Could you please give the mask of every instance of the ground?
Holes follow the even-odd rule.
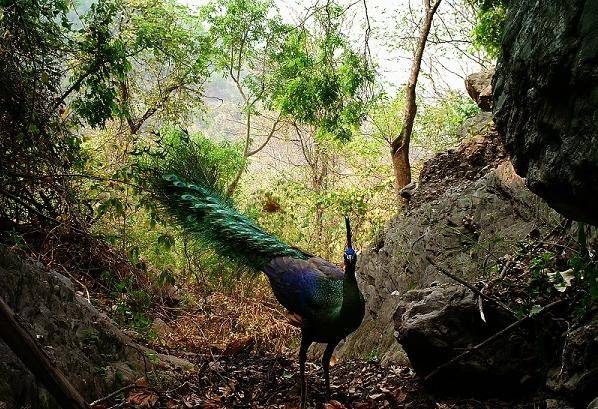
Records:
[[[297,350],[299,331],[287,323],[283,309],[276,302],[265,280],[242,280],[232,288],[209,288],[188,284],[180,288],[164,286],[156,288],[139,286],[154,301],[148,305],[135,306],[141,290],[114,291],[82,274],[74,277],[74,286],[81,299],[89,292],[93,304],[110,315],[139,344],[190,362],[195,366],[195,371],[190,372],[172,367],[169,383],[161,382],[151,368],[119,383],[103,392],[93,394],[91,398],[101,400],[93,407],[102,409],[113,408],[295,408],[299,406]],[[425,390],[417,377],[408,366],[382,366],[374,353],[359,360],[341,360],[332,367],[332,400],[325,404],[321,368],[315,356],[307,366],[309,407],[330,409],[357,408],[543,408],[548,396],[521,397],[521,401],[482,400],[435,397]],[[487,292],[524,310],[536,304],[543,305],[551,300],[527,297],[539,284],[553,288],[553,284],[534,278],[534,271],[563,271],[568,255],[557,249],[569,248],[570,243],[553,237],[523,243],[519,253],[506,256],[498,262],[503,267],[499,286],[489,286]],[[84,347],[92,351],[98,345],[86,343]],[[558,297],[561,293],[553,289],[550,293]]]
[[[165,391],[149,387],[143,382],[95,405],[95,409],[145,407],[190,408],[299,408],[298,366],[296,360],[277,354],[255,354],[242,352],[234,355],[225,356],[194,354],[181,354],[195,364],[198,369],[196,373],[180,376],[180,385]],[[415,374],[406,366],[383,367],[373,359],[372,361],[352,361],[335,364],[332,369],[332,399],[324,404],[324,386],[320,366],[313,363],[307,364],[309,407],[326,409],[367,408],[451,409],[456,408],[540,408],[544,400],[533,401],[526,399],[524,404],[512,401],[461,399],[443,399],[437,400],[423,389]]]

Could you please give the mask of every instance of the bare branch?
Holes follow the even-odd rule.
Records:
[[[493,297],[487,295],[464,280],[447,271],[445,268],[437,264],[430,256],[426,256],[426,260],[439,271],[448,277],[456,281],[470,290],[484,299],[495,303],[505,310],[512,314],[514,316],[516,316],[515,312],[499,300]]]
[[[262,144],[253,150],[248,152],[247,151],[246,157],[249,157],[254,155],[258,153],[268,144],[270,140],[278,129],[278,126],[282,118],[282,114],[279,114],[278,118],[275,120],[272,126],[270,132],[267,134],[266,138]]]

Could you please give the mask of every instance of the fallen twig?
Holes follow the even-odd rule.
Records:
[[[497,299],[493,297],[487,295],[482,292],[466,281],[460,278],[449,272],[443,267],[437,264],[430,256],[426,256],[426,260],[431,264],[439,271],[445,275],[469,289],[476,294],[488,301],[492,301],[510,313],[514,316],[516,316],[515,312],[506,305]]]
[[[506,262],[501,271],[499,275],[499,280],[501,280],[505,279],[507,273],[511,266],[514,264],[513,260],[510,260]]]
[[[478,306],[480,314],[480,316],[483,322],[486,323],[485,312],[484,314],[483,303],[483,299],[481,295],[477,297],[478,299]],[[484,294],[484,291],[487,289],[488,285],[489,284],[484,283],[483,282],[484,286],[480,291],[480,294]]]
[[[91,301],[90,294],[86,286],[72,274],[70,273],[64,265],[60,264],[60,266],[63,270],[69,277],[83,288],[85,292],[86,298],[89,304],[91,304]]]
[[[557,300],[547,305],[534,315],[528,315],[511,324],[475,346],[458,355],[435,369],[425,377],[425,381],[429,381],[433,377],[438,374],[441,370],[451,365],[467,356],[498,338],[513,329],[520,326],[521,324],[529,319],[538,315],[545,311],[563,303],[565,300]]]
[[[167,396],[167,397],[173,399],[172,394],[179,391],[187,386],[192,387],[191,383],[188,381],[186,381],[172,389],[169,390],[163,393]]]
[[[90,403],[90,406],[94,406],[98,404],[106,401],[112,398],[121,393],[133,388],[137,386],[136,384],[130,384],[112,392],[112,393],[109,394]]]

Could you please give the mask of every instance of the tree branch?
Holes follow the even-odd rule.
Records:
[[[279,113],[278,117],[277,117],[272,126],[263,143],[258,147],[251,151],[247,152],[246,157],[249,157],[254,155],[258,153],[266,146],[273,136],[276,131],[277,131],[277,127],[281,120],[282,114],[283,113]]]
[[[516,316],[515,312],[513,311],[507,306],[496,298],[487,295],[464,280],[456,276],[449,272],[443,267],[437,264],[430,256],[426,255],[426,260],[439,271],[450,278],[456,281],[484,299],[495,303],[510,313],[514,316]]]

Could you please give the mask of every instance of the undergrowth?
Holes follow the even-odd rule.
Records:
[[[217,291],[210,294],[204,293],[200,290],[188,290],[193,300],[191,305],[173,312],[172,310],[162,310],[161,315],[168,324],[168,331],[155,340],[154,345],[160,345],[179,350],[183,350],[199,353],[224,354],[233,354],[243,351],[265,352],[285,355],[294,354],[294,347],[297,343],[299,331],[288,323],[283,310],[273,296],[267,282],[262,279],[256,279],[257,282],[240,281],[237,288],[227,291]]]
[[[138,340],[152,347],[212,354],[234,353],[241,350],[287,354],[294,352],[299,332],[287,323],[284,310],[276,301],[265,278],[242,274],[231,280],[230,275],[218,276],[212,271],[194,270],[202,268],[193,264],[194,274],[183,275],[179,272],[155,268],[149,263],[136,264],[125,254],[106,241],[87,232],[63,227],[50,231],[16,231],[2,237],[2,243],[21,256],[38,261],[71,279],[77,294],[103,310],[123,328],[128,329]],[[167,325],[156,325],[158,318]]]

